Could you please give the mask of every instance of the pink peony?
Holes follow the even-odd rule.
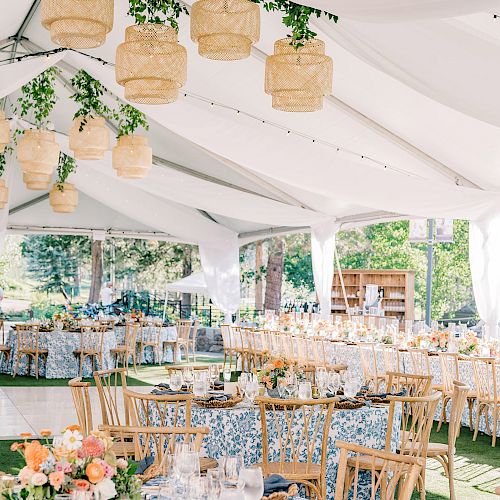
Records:
[[[72,466],[70,462],[58,462],[55,467],[56,471],[60,471],[66,473],[71,473],[72,471]]]
[[[122,470],[126,470],[128,468],[128,464],[127,460],[121,458],[117,460],[117,468]]]
[[[88,458],[86,457],[96,458],[101,457],[105,452],[105,447],[103,442],[99,439],[91,435],[82,440],[82,445],[78,452],[78,456],[81,458]]]
[[[100,460],[99,463],[103,468],[104,469],[105,477],[109,478],[113,477],[116,473],[116,469],[110,465],[105,461],[104,460]]]
[[[41,486],[47,483],[48,479],[46,475],[45,474],[40,472],[37,472],[32,475],[31,479],[31,483],[35,486]]]
[[[21,469],[18,476],[20,481],[22,485],[25,485],[29,483],[34,473],[29,467],[26,466],[22,469]]]
[[[65,476],[63,472],[61,471],[57,471],[49,474],[49,479],[50,485],[54,487],[56,491],[58,491],[63,483],[64,483]]]

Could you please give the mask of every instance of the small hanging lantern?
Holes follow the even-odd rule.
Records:
[[[247,58],[250,54],[252,43],[258,42],[260,35],[260,10],[257,4],[248,0],[199,0],[193,4],[191,12],[191,39],[198,44],[199,54],[204,57],[217,60],[235,60]]]
[[[87,116],[85,117],[78,117],[74,120],[73,125],[70,129],[69,134],[69,147],[74,153],[74,158],[82,160],[95,160],[102,159],[105,153],[109,148],[109,132],[105,124],[105,119],[102,117],[95,117]],[[85,122],[83,125],[83,130],[79,131],[85,118]]]
[[[6,120],[4,111],[0,111],[0,153],[4,152],[5,148],[10,141],[10,125],[8,120]]]
[[[265,72],[265,92],[272,95],[272,108],[290,112],[309,112],[322,110],[324,96],[330,94],[332,89],[333,67],[333,62],[331,58],[325,55],[325,45],[323,41],[316,39],[305,40],[301,42],[303,46],[296,48],[290,44],[290,38],[276,41],[274,47],[274,55],[267,57]]]
[[[112,29],[114,14],[114,0],[42,0],[41,7],[41,21],[43,26],[50,31],[52,42],[63,47],[79,49],[98,47],[104,43],[107,35]]]
[[[5,183],[4,179],[0,179],[0,209],[4,208],[8,200],[8,188]]]
[[[126,135],[118,138],[117,145],[113,148],[112,155],[112,163],[113,167],[116,171],[118,176],[127,179],[137,179],[144,178],[148,173],[152,165],[152,150],[149,146],[147,137],[136,135]]]
[[[25,130],[21,139],[20,139],[17,151],[17,157],[23,172],[23,179],[28,189],[37,190],[43,190],[48,189],[52,174],[57,166],[59,161],[60,148],[55,139],[55,134],[53,131],[37,129]]]
[[[142,104],[164,104],[176,101],[178,97],[179,88],[185,84],[187,77],[187,50],[177,42],[177,32],[174,28],[161,24],[146,23],[127,27],[125,35],[125,41],[117,47],[116,56],[116,79],[119,84],[125,87],[125,98],[129,101]]]
[[[61,184],[54,184],[49,195],[49,202],[54,212],[59,213],[73,213],[78,204],[78,192],[72,183],[63,183]]]

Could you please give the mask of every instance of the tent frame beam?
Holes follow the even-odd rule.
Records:
[[[49,197],[49,193],[46,193],[26,202],[19,205],[9,210],[9,216],[17,213],[29,208],[42,202],[48,199]]]

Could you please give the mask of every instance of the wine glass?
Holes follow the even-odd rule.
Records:
[[[309,400],[312,399],[312,387],[310,382],[308,381],[303,381],[299,383],[298,390],[298,395],[299,399],[305,400]]]
[[[251,403],[253,404],[254,400],[257,395],[259,391],[259,384],[258,380],[256,376],[251,376],[249,381],[247,383],[245,389],[246,394]]]
[[[170,389],[173,391],[178,391],[182,388],[183,382],[183,378],[182,373],[178,372],[173,372],[170,377]]]
[[[240,474],[240,479],[243,479],[244,483],[244,492],[245,500],[260,500],[264,493],[264,484],[262,470],[260,467],[256,467],[252,468],[245,468],[241,469]]]
[[[355,377],[349,376],[346,380],[344,386],[344,394],[345,396],[350,398],[356,396],[357,393],[359,389],[359,384]]]
[[[335,395],[337,392],[339,388],[340,384],[340,378],[337,372],[333,371],[328,375],[328,390],[331,394]]]
[[[249,380],[248,375],[249,374],[243,373],[242,372],[240,376],[239,376],[237,384],[241,394],[244,396],[246,395],[246,388]]]
[[[287,392],[288,396],[288,398],[292,398],[297,392],[297,378],[295,373],[287,373],[286,377],[285,378],[285,388]]]
[[[188,389],[190,388],[194,380],[194,371],[192,367],[187,367],[189,368],[184,368],[183,373],[184,382],[186,383]]]
[[[231,368],[229,367],[225,367],[223,371],[223,374],[224,382],[230,382],[231,380]]]

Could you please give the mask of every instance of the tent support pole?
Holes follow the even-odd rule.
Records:
[[[349,310],[349,305],[348,301],[344,282],[343,275],[338,254],[337,246],[335,245],[334,253],[335,255],[336,264],[338,271],[344,300],[346,308],[346,312],[350,321],[351,317]]]

